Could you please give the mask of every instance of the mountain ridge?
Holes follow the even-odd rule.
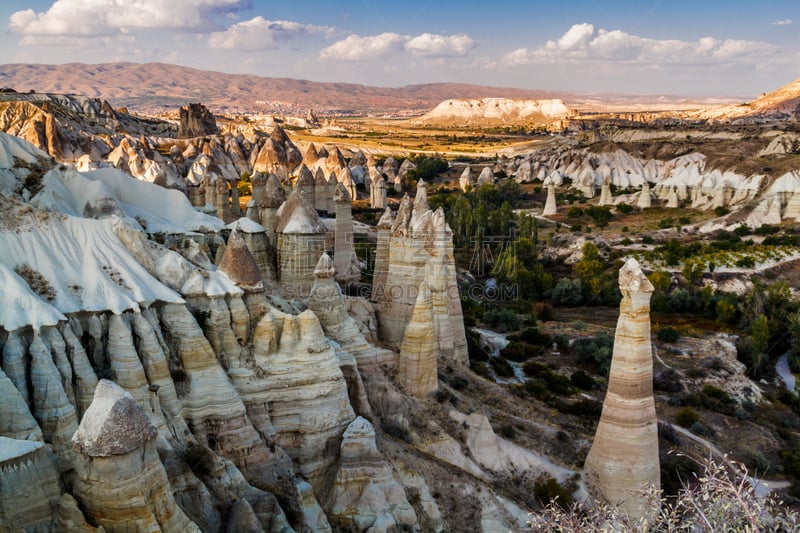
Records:
[[[562,99],[571,107],[584,107],[598,103],[636,107],[653,105],[701,107],[704,103],[727,101],[731,102],[737,99],[689,99],[685,96],[667,95],[633,95],[585,93],[566,91],[496,87],[457,83],[432,83],[409,85],[401,87],[381,87],[339,82],[320,82],[299,79],[261,76],[250,74],[231,74],[162,63],[143,63],[120,62],[96,64],[74,63],[55,65],[17,63],[0,65],[0,87],[8,87],[21,92],[71,93],[106,99],[113,105],[149,112],[168,111],[190,102],[200,101],[216,112],[303,113],[312,108],[323,114],[362,114],[387,112],[421,114],[448,99],[497,97],[535,99]]]

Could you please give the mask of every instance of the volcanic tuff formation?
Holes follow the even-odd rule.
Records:
[[[432,531],[523,527],[525,517],[518,505],[498,495],[489,484],[510,472],[504,467],[482,469],[469,455],[483,453],[444,431],[436,422],[420,423],[417,415],[439,404],[428,396],[449,385],[438,373],[462,373],[467,356],[450,232],[441,210],[431,211],[422,181],[413,201],[407,196],[396,216],[388,208],[379,224],[376,274],[372,293],[379,305],[342,293],[328,248],[341,260],[341,237],[352,231],[346,185],[315,175],[313,203],[324,179],[325,197],[333,204],[333,185],[339,185],[337,222],[333,237],[308,200],[308,174],[288,199],[277,173],[252,174],[253,198],[244,219],[235,214],[236,172],[263,151],[258,142],[215,136],[169,154],[171,166],[194,160],[186,193],[130,177],[139,159],[157,156],[152,139],[127,139],[117,154],[127,167],[77,170],[55,165],[26,142],[0,133],[0,208],[0,301],[0,348],[2,352],[0,436],[15,441],[2,447],[20,452],[1,464],[14,470],[0,485],[0,509],[15,509],[14,527],[88,531],[121,529],[124,521],[139,530],[266,531],[328,531],[340,526],[381,531],[396,527]],[[263,156],[290,176],[293,156],[283,165],[278,145],[288,153],[286,132],[277,132]],[[455,492],[475,500],[475,519],[461,515],[451,501],[439,501],[452,478]],[[380,173],[371,157],[356,157],[362,180]],[[349,165],[336,147],[317,151],[318,162],[330,156],[332,166]],[[391,336],[396,352],[375,345],[381,331]],[[396,175],[412,167],[387,160],[384,168]],[[20,501],[15,491],[24,484],[31,498]],[[442,463],[474,474],[463,479]],[[230,218],[228,224],[200,210]]]
[[[204,105],[197,103],[193,103],[186,106],[181,107],[179,116],[180,120],[178,131],[178,138],[192,138],[215,134],[219,131],[214,117]]]
[[[442,102],[429,112],[418,120],[427,124],[431,123],[465,125],[510,124],[546,124],[556,120],[568,117],[572,111],[560,100],[519,100],[503,98],[485,98],[481,99],[455,99]]]
[[[585,464],[588,482],[598,494],[633,517],[640,517],[656,513],[658,509],[652,509],[644,491],[649,485],[660,489],[660,476],[657,420],[653,395],[653,368],[650,331],[650,299],[654,288],[635,259],[629,259],[621,269],[619,275],[619,286],[623,296],[616,331],[608,387],[594,441]]]

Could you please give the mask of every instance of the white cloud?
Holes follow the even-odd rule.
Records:
[[[322,50],[320,54],[320,58],[348,61],[360,61],[369,59],[384,58],[403,49],[404,44],[409,40],[408,36],[388,32],[372,36],[359,36],[354,34],[347,37]]]
[[[212,26],[210,19],[211,15],[232,13],[249,5],[249,0],[170,0],[165,2],[161,0],[139,0],[135,2],[122,0],[56,0],[46,12],[36,12],[32,9],[17,11],[11,15],[8,27],[10,32],[23,35],[88,37],[92,36],[111,35],[133,29],[156,29],[161,28],[195,30],[207,29]]]
[[[415,55],[430,57],[458,57],[467,55],[476,45],[475,41],[465,33],[449,36],[425,33],[408,40],[405,44],[405,48]]]
[[[220,49],[234,49],[251,51],[277,48],[281,43],[300,36],[314,34],[332,35],[336,30],[334,27],[309,25],[296,22],[283,20],[273,21],[258,16],[252,19],[234,24],[224,31],[210,33],[209,47]]]
[[[574,50],[584,48],[590,41],[594,33],[594,25],[586,23],[574,24],[558,41],[548,41],[547,45],[549,49]]]
[[[703,37],[696,41],[670,40],[661,40],[644,37],[617,30],[596,29],[592,24],[583,23],[574,25],[557,40],[548,40],[544,46],[532,49],[522,48],[509,52],[503,58],[503,63],[508,66],[515,66],[528,64],[583,63],[596,61],[647,64],[700,64],[730,61],[752,62],[772,56],[778,51],[778,47],[765,42],[729,39],[721,40],[710,37]]]
[[[351,35],[322,50],[319,56],[323,59],[332,59],[346,61],[359,61],[387,57],[405,50],[413,55],[431,58],[446,57],[462,57],[467,55],[476,45],[475,41],[465,33],[450,36],[444,35],[425,33],[415,36],[403,35],[387,32],[378,35],[368,36]]]
[[[791,25],[793,23],[792,19],[786,18],[787,19],[778,20],[771,23],[772,25],[781,26]]]

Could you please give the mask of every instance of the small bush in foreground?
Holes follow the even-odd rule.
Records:
[[[800,530],[800,516],[787,508],[773,496],[762,499],[756,496],[755,489],[748,481],[746,468],[742,465],[726,461],[726,466],[709,459],[704,462],[702,474],[696,477],[696,482],[685,486],[678,494],[674,501],[666,501],[658,491],[651,489],[643,492],[649,501],[648,507],[661,510],[650,517],[638,519],[631,518],[624,512],[611,505],[599,503],[593,506],[577,503],[565,510],[557,504],[551,504],[540,514],[531,515],[531,531],[573,533],[589,531],[603,531],[698,532],[737,531],[746,532],[787,532]]]

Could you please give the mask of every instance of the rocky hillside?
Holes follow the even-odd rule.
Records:
[[[787,120],[796,121],[800,120],[800,78],[774,91],[762,94],[751,102],[738,105],[707,109],[691,115],[702,118],[728,122],[733,121],[744,123],[755,123],[767,120]]]
[[[561,99],[542,100],[497,98],[483,98],[481,99],[455,99],[447,100],[439,104],[432,110],[413,122],[419,123],[461,127],[472,126],[507,126],[520,125],[524,126],[543,125],[568,117],[572,112]]]
[[[109,100],[115,107],[124,106],[133,109],[155,111],[178,107],[190,102],[202,101],[214,111],[279,112],[304,114],[310,107],[319,112],[338,110],[356,113],[417,110],[424,111],[449,98],[483,97],[550,98],[557,96],[554,92],[448,83],[444,84],[428,84],[391,88],[342,83],[324,83],[301,80],[220,73],[161,63],[114,63],[93,65],[73,63],[62,65],[42,65],[14,64],[0,65],[0,86],[26,92],[32,89],[38,92],[81,94]]]

